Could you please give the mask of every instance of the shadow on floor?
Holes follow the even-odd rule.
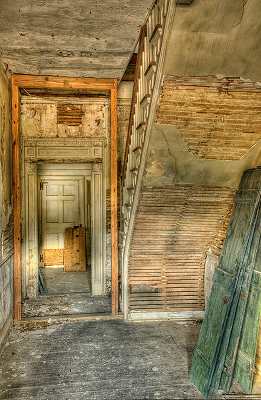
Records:
[[[0,375],[1,388],[0,395],[0,400],[80,400],[93,399],[97,400],[148,399],[203,399],[190,383],[188,377],[188,354],[198,331],[198,326],[191,324],[178,324],[172,321],[164,322],[129,323],[121,321],[95,321],[72,324],[66,324],[49,327],[45,330],[39,330],[23,332],[13,331],[0,359],[1,364]],[[186,346],[189,341],[189,350]]]

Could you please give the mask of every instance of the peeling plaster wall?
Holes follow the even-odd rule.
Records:
[[[261,120],[259,116],[261,109],[261,85],[252,82],[238,79],[220,79],[214,76],[200,77],[179,77],[169,76],[165,78],[157,111],[156,122],[152,131],[144,181],[144,186],[159,186],[169,184],[185,184],[204,185],[237,188],[243,173],[246,169],[253,168],[261,164]]]
[[[108,104],[107,100],[93,101],[90,98],[86,100],[82,99],[58,98],[51,97],[48,99],[34,97],[24,96],[21,109],[21,114],[22,132],[23,136],[28,138],[33,137],[92,137],[106,137],[108,124],[107,121],[107,114]],[[58,118],[58,111],[61,106],[65,107],[74,107],[82,113],[81,120],[74,121],[74,117],[73,112],[67,116],[68,121],[61,123]]]
[[[143,182],[145,187],[158,187],[177,184],[188,184],[214,186],[229,187],[233,189],[237,189],[243,173],[246,169],[253,168],[261,163],[261,143],[250,150],[246,156],[239,160],[203,160],[196,157],[189,149],[182,136],[174,125],[155,124],[153,128],[146,168]]]
[[[13,275],[13,252],[12,229],[13,225],[12,221],[11,180],[11,126],[10,119],[11,115],[9,82],[1,64],[0,67],[0,133],[1,143],[0,166],[0,175],[1,179],[0,184],[0,235],[1,239],[0,266],[0,348],[6,337],[10,327],[12,318],[13,284],[12,273]]]
[[[131,246],[129,269],[130,307],[134,310],[155,310],[168,311],[174,309],[195,311],[204,309],[204,296],[206,304],[211,289],[213,273],[219,258],[233,206],[235,192],[245,170],[261,165],[261,129],[259,114],[261,110],[261,97],[260,85],[238,80],[226,82],[226,89],[217,77],[196,78],[167,76],[163,86],[158,108],[156,121],[153,125],[142,188]],[[132,289],[132,285],[143,285],[138,293]],[[236,93],[232,90],[230,85],[236,85]],[[183,199],[179,199],[182,192],[186,193]],[[217,240],[219,245],[214,245]]]
[[[261,75],[260,63],[261,55],[261,42],[260,37],[261,31],[260,4],[260,0],[238,0],[234,1],[222,0],[194,0],[191,6],[187,7],[178,7],[176,11],[173,28],[168,49],[165,72],[166,74],[184,76],[199,76],[212,75],[235,76],[240,77],[254,81],[261,81]]]
[[[3,62],[7,64],[13,72],[23,74],[36,74],[61,76],[86,77],[121,78],[124,73],[137,41],[140,29],[153,2],[152,0],[108,0],[104,1],[90,0],[77,0],[73,2],[69,0],[43,0],[39,1],[27,0],[20,0],[16,2],[1,1],[0,26],[0,41],[1,45],[0,56]]]

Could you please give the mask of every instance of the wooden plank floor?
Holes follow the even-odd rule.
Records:
[[[23,318],[44,317],[81,314],[111,313],[111,297],[105,296],[92,296],[88,293],[69,293],[71,294],[57,295],[48,295],[38,296],[37,298],[25,300],[23,304]]]
[[[40,295],[36,298],[26,299],[23,301],[22,314],[23,318],[46,317],[60,316],[82,314],[88,314],[111,313],[111,296],[91,296],[91,280],[90,271],[86,272],[64,272],[63,267],[59,268],[51,268],[42,268],[42,273],[47,291],[47,294]]]
[[[160,322],[130,323],[122,321],[91,321],[77,323],[52,326],[42,330],[24,331],[14,331],[11,336],[2,353],[0,361],[0,399],[23,400],[45,400],[130,399],[202,399],[201,395],[197,392],[189,382],[188,371],[190,367],[191,353],[196,341],[199,326],[191,323]]]
[[[63,267],[57,268],[42,268],[42,271],[46,285],[46,287],[48,294],[57,294],[80,293],[84,292],[89,293],[91,292],[91,280],[90,271],[82,272],[64,272]]]

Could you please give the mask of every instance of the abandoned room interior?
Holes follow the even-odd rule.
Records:
[[[161,399],[261,399],[261,47],[261,5],[259,0],[78,0],[74,1],[20,0],[13,2],[0,0],[0,288],[0,400]]]

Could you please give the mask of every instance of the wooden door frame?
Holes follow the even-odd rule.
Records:
[[[112,285],[112,314],[116,315],[118,311],[119,298],[118,297],[118,232],[117,209],[117,91],[118,83],[117,79],[79,78],[36,75],[25,75],[13,74],[12,79],[12,159],[13,167],[12,171],[13,179],[13,201],[14,223],[14,258],[13,287],[14,293],[13,312],[15,320],[21,320],[22,314],[22,246],[21,248],[22,236],[21,201],[22,197],[21,188],[21,178],[20,111],[20,89],[34,89],[47,90],[51,89],[62,90],[68,90],[68,93],[73,90],[78,90],[104,91],[109,94],[110,103],[111,167],[111,245]]]

